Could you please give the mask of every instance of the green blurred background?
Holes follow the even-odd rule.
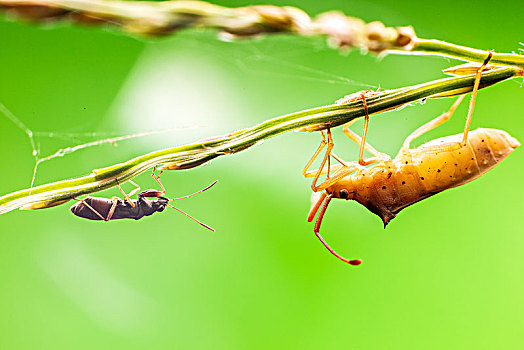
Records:
[[[522,148],[482,178],[407,208],[384,231],[380,219],[355,202],[332,201],[321,230],[330,244],[345,256],[364,259],[362,266],[351,268],[332,257],[316,239],[306,217],[310,204],[310,182],[299,173],[319,143],[319,134],[288,133],[234,156],[220,158],[204,167],[162,175],[169,196],[182,196],[219,179],[217,186],[203,194],[180,202],[178,206],[216,229],[213,234],[173,210],[137,221],[93,222],[72,216],[67,205],[35,212],[14,211],[0,217],[0,349],[261,349],[274,348],[315,349],[332,347],[350,349],[461,349],[524,348],[524,259],[524,231],[521,225],[524,159]],[[114,30],[66,25],[36,26],[4,19],[0,19],[0,101],[34,132],[58,132],[60,137],[37,136],[42,158],[64,147],[123,134],[174,127],[173,131],[87,149],[40,164],[35,184],[83,175],[93,170],[148,152],[247,127],[276,116],[328,103],[370,85],[388,89],[442,78],[441,69],[460,63],[436,57],[389,56],[382,59],[354,51],[346,55],[328,48],[323,40],[281,36],[231,43],[218,41],[213,31],[187,31],[159,40],[134,39]],[[424,5],[417,1],[289,1],[272,4],[299,6],[311,15],[335,8],[368,21],[380,20],[389,25],[413,25],[418,35],[500,52],[518,51],[524,38],[522,28],[523,3],[511,1],[486,2],[433,1]],[[509,81],[479,92],[472,127],[496,127],[524,141],[522,82]],[[394,155],[407,135],[417,127],[449,108],[452,99],[431,101],[372,118],[369,140],[377,149]],[[6,118],[0,115],[0,195],[30,186],[34,163],[29,137]],[[422,141],[462,131],[467,107],[465,103],[450,122],[427,135]],[[358,148],[335,130],[336,153],[354,160]],[[147,173],[135,179],[143,188],[156,188],[151,177]],[[239,6],[255,2],[219,1],[222,5]],[[107,197],[120,194],[116,189],[102,193]],[[95,132],[95,137],[77,135]]]

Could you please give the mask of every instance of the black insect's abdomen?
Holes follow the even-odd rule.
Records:
[[[87,197],[83,202],[79,202],[73,205],[70,209],[73,214],[80,217],[92,220],[104,220],[99,216],[90,208],[83,203],[85,202],[99,213],[103,218],[107,218],[110,209],[113,203],[112,199],[93,197]]]

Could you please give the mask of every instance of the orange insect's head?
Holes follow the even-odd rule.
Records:
[[[326,192],[331,195],[334,199],[335,198],[350,200],[354,199],[355,191],[353,187],[347,179],[343,179],[332,185],[326,189]]]

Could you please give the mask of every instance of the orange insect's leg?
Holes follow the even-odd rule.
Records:
[[[311,158],[306,165],[302,172],[303,176],[306,177],[311,177],[318,173],[319,169],[311,171],[308,171],[309,168],[318,156],[327,143],[323,131],[320,131],[322,138],[322,140],[319,146]]]
[[[369,117],[366,99],[364,92],[363,94],[362,92],[361,97],[365,114],[364,126],[362,139],[360,145],[358,160],[359,165],[367,165],[363,158],[363,154],[366,142],[366,138],[368,129],[369,121]]]
[[[354,120],[348,123],[343,126],[343,131],[346,136],[351,140],[357,144],[360,145],[362,144],[362,138],[349,128],[356,120],[354,118]],[[390,157],[385,154],[378,151],[368,143],[364,141],[364,149],[376,156],[385,156]]]
[[[358,161],[360,165],[364,166],[381,161],[390,160],[391,158],[386,154],[379,152],[373,147],[365,141],[368,129],[369,121],[369,116],[367,106],[366,97],[363,93],[359,96],[362,100],[364,108],[365,116],[363,136],[361,137],[348,128],[357,120],[354,120],[344,125],[343,130],[344,134],[350,139],[359,145],[360,145]],[[373,154],[375,157],[368,158],[364,159],[363,156],[364,149]]]
[[[327,147],[326,152],[319,168],[319,170],[314,177],[311,187],[316,193],[318,190],[316,184],[324,166],[329,157],[334,146],[330,129],[329,127],[327,130],[328,141],[327,142]],[[330,169],[328,168],[327,176],[329,176],[329,173]]]
[[[317,173],[321,173],[318,175],[324,175],[328,173],[328,168],[326,167],[322,169],[317,169],[309,171],[304,175],[306,178],[310,178],[314,177]],[[331,173],[339,170],[345,167],[345,166],[341,164],[336,164],[338,165],[331,165],[329,168],[329,173]],[[338,160],[335,156],[332,152],[331,156]]]
[[[303,175],[306,177],[314,177],[311,187],[313,191],[317,192],[326,188],[326,183],[333,183],[333,178],[328,175],[333,171],[337,171],[335,173],[336,178],[339,179],[339,173],[345,171],[343,170],[349,168],[348,164],[335,154],[332,151],[334,145],[330,129],[328,127],[327,132],[328,137],[327,142],[322,132],[321,131],[322,139],[321,144],[315,153],[306,166],[303,171]],[[308,171],[309,168],[321,151],[327,144],[327,149],[323,159],[319,168],[312,171]],[[329,164],[327,170],[324,169],[325,164],[329,159],[330,155],[341,164],[331,167]],[[327,174],[326,180],[319,185],[316,184],[321,174]]]
[[[364,158],[364,165],[360,164],[358,161],[346,163],[341,159],[333,153],[330,154],[341,164],[337,166],[337,170],[331,177],[327,178],[324,182],[317,186],[315,186],[315,191],[323,190],[330,186],[334,184],[343,178],[360,169],[365,166],[380,162],[390,161],[391,159],[387,154],[381,153],[376,151],[372,146],[368,145],[369,148],[376,152],[374,157]],[[360,137],[351,131],[352,130],[347,129],[351,134],[355,136],[360,140]]]
[[[343,178],[358,170],[365,167],[356,162],[343,163],[335,173],[331,177],[327,179],[319,185],[314,188],[315,191],[321,191],[334,184]],[[366,165],[368,165],[384,161],[384,159],[377,157],[372,157],[370,158],[366,158]],[[338,160],[335,156],[334,158]]]
[[[335,183],[342,178],[352,173],[362,167],[357,162],[353,162],[347,163],[343,161],[333,154],[331,154],[336,160],[344,163],[338,164],[340,165],[333,166],[331,170],[336,170],[335,173],[328,178],[323,182],[318,185],[312,185],[312,189],[316,192],[323,190]],[[320,174],[324,174],[328,171],[322,170]],[[378,162],[377,160],[372,163]],[[322,169],[317,169],[319,171]],[[313,177],[312,176],[307,177]]]
[[[469,130],[477,94],[481,78],[481,75],[492,56],[492,52],[489,52],[488,56],[483,63],[478,69],[476,75],[473,88],[465,126],[462,141],[430,147],[426,148],[430,151],[452,151],[460,148],[466,145]],[[449,119],[464,97],[462,96],[457,99],[448,112],[429,122],[413,132],[406,140],[401,150],[402,151],[409,149],[409,143],[422,134],[440,125]],[[425,149],[417,148],[420,150],[424,151]]]
[[[82,202],[84,205],[92,211],[99,217],[103,220],[106,221],[110,220],[105,218],[101,215],[101,214],[86,202],[84,201],[86,200],[82,199],[73,198],[74,200]]]
[[[405,140],[401,148],[401,152],[409,150],[411,142],[425,133],[441,125],[450,119],[457,108],[462,101],[465,97],[465,95],[461,95],[454,103],[449,110],[436,118],[425,124],[420,127],[410,134]]]
[[[320,175],[329,174],[331,174],[331,172],[336,172],[348,167],[348,164],[333,152],[330,153],[331,157],[332,157],[341,164],[333,165],[329,165],[329,157],[328,160],[328,167],[326,168],[321,168],[306,172],[304,175],[306,178],[313,177],[318,173],[320,172]]]
[[[472,118],[473,111],[478,90],[481,78],[481,74],[490,60],[492,56],[492,52],[490,51],[487,57],[477,71],[476,75],[473,89],[472,93],[468,112],[468,116],[466,122],[462,144],[463,147],[466,143],[468,134]]]
[[[313,191],[317,191],[316,188],[316,183],[321,174],[323,173],[325,164],[331,154],[334,145],[333,142],[330,129],[328,127],[327,132],[328,138],[327,143],[323,132],[321,132],[322,139],[321,143],[312,157],[306,165],[302,172],[305,177],[311,177],[312,174],[315,174],[311,187],[312,187]],[[314,161],[318,156],[322,150],[327,144],[327,149],[320,166],[316,171],[308,171],[309,168]],[[330,169],[328,169],[327,173],[329,176]]]
[[[303,175],[306,177],[315,177],[311,186],[314,192],[317,192],[323,190],[335,183],[344,177],[358,170],[361,166],[356,162],[347,163],[331,151],[333,147],[333,142],[330,130],[328,128],[328,138],[327,142],[323,133],[321,131],[322,141],[315,153],[306,166],[303,171]],[[318,156],[322,150],[326,145],[328,146],[327,150],[319,169],[308,171],[309,168],[313,162]],[[329,156],[331,156],[341,164],[333,166],[329,170],[324,168],[326,162]],[[332,171],[336,171],[333,175],[329,177],[323,182],[318,185],[316,184],[321,174],[328,174]],[[382,157],[366,159],[366,165],[372,164],[383,160]]]
[[[316,186],[312,189],[315,191],[321,191],[325,189],[339,181],[341,179],[358,170],[360,166],[357,162],[353,162],[352,166],[341,167],[333,176],[327,179],[323,182],[317,186]]]
[[[364,168],[356,161],[347,163],[342,160],[332,153],[333,158],[334,158],[342,164],[337,165],[337,171],[330,177],[320,184],[312,187],[315,192],[323,190],[339,181],[341,179],[362,168]],[[382,159],[373,157],[374,158],[366,158],[367,165],[383,161]]]
[[[384,153],[378,151],[372,146],[366,142],[362,142],[362,138],[348,127],[356,121],[354,120],[344,125],[343,130],[344,134],[351,140],[360,145],[364,144],[364,149],[374,155],[376,157],[367,158],[363,159],[364,164],[360,165],[368,165],[375,162],[391,160],[390,156]]]

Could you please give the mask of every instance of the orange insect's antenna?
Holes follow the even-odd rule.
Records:
[[[311,209],[308,216],[307,221],[310,222],[313,220],[316,215],[317,212],[325,198],[326,198],[327,194],[326,191],[325,193],[324,191],[315,204]]]
[[[362,260],[358,259],[350,260],[345,258],[341,256],[332,249],[322,237],[319,232],[321,223],[325,212],[333,196],[332,194],[328,195],[327,194],[327,198],[320,212],[315,225],[314,230],[315,234],[320,241],[330,252],[332,254],[340,260],[348,264],[356,266],[361,264]],[[323,200],[325,196],[323,196],[318,202],[315,206],[316,208],[315,213],[317,209],[318,211],[318,207]]]
[[[201,222],[195,218],[183,211],[169,204],[166,204],[170,207],[174,209],[188,217],[204,227],[214,232],[215,232],[215,230],[209,226]]]

